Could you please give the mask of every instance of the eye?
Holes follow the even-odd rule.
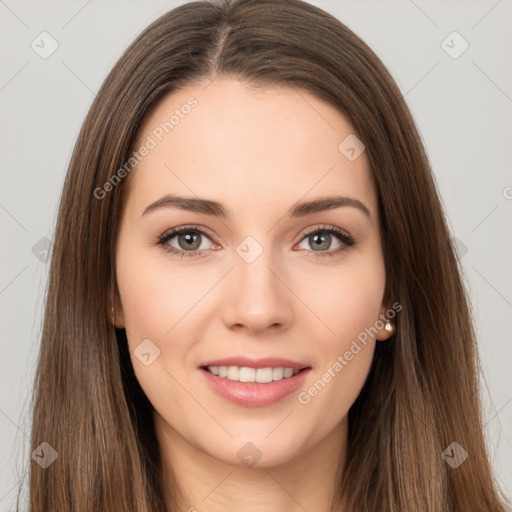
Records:
[[[210,235],[197,226],[185,226],[178,228],[174,228],[160,236],[157,240],[157,244],[162,246],[166,251],[177,257],[203,257],[208,245],[202,247],[202,237],[206,238],[211,241]],[[300,243],[307,241],[313,249],[306,252],[316,257],[332,256],[337,254],[349,247],[356,245],[355,239],[345,231],[333,226],[314,227],[306,233]],[[339,248],[329,251],[324,250],[330,248],[333,240],[333,236],[341,243]],[[170,243],[175,238],[177,246]]]
[[[162,245],[164,249],[173,255],[178,257],[202,257],[202,251],[206,249],[206,246],[201,249],[201,238],[204,237],[210,239],[208,234],[197,226],[186,226],[173,229],[165,233],[158,239],[157,244]],[[170,244],[171,240],[176,238],[177,247]]]
[[[320,227],[316,227],[306,233],[305,237],[301,240],[301,244],[306,240],[313,249],[313,251],[306,251],[316,257],[332,256],[337,254],[349,247],[355,246],[356,241],[352,236],[339,228],[332,226],[324,226]],[[340,247],[330,251],[324,251],[332,245],[333,235],[340,243],[341,241]]]

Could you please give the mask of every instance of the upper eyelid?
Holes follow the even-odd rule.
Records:
[[[189,232],[196,231],[200,234],[208,237],[212,239],[212,242],[215,237],[209,233],[207,229],[197,226],[182,226],[174,228],[167,230],[162,234],[157,239],[172,238],[183,232]]]
[[[342,228],[332,225],[318,225],[310,228],[306,228],[303,232],[304,237],[305,236],[318,231],[328,231],[333,230],[336,232],[340,231],[347,236],[350,237],[352,236],[348,231]]]

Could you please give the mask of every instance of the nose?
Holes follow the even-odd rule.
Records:
[[[227,277],[225,284],[225,300],[222,310],[223,321],[229,329],[245,330],[253,334],[259,333],[269,328],[276,330],[285,330],[291,325],[293,314],[292,302],[295,297],[286,284],[286,277],[283,271],[271,256],[271,251],[264,251],[254,261],[248,262],[235,253],[234,260],[234,267]]]

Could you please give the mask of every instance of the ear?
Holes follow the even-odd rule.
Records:
[[[375,324],[379,330],[376,336],[376,339],[382,341],[388,340],[390,338],[396,333],[396,325],[394,319],[396,313],[390,306],[382,305],[380,311],[379,320],[377,320]],[[395,313],[391,316],[388,311]]]

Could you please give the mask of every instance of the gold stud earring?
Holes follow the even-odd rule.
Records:
[[[393,325],[388,321],[385,326],[385,330],[389,333],[393,333],[394,329]]]

